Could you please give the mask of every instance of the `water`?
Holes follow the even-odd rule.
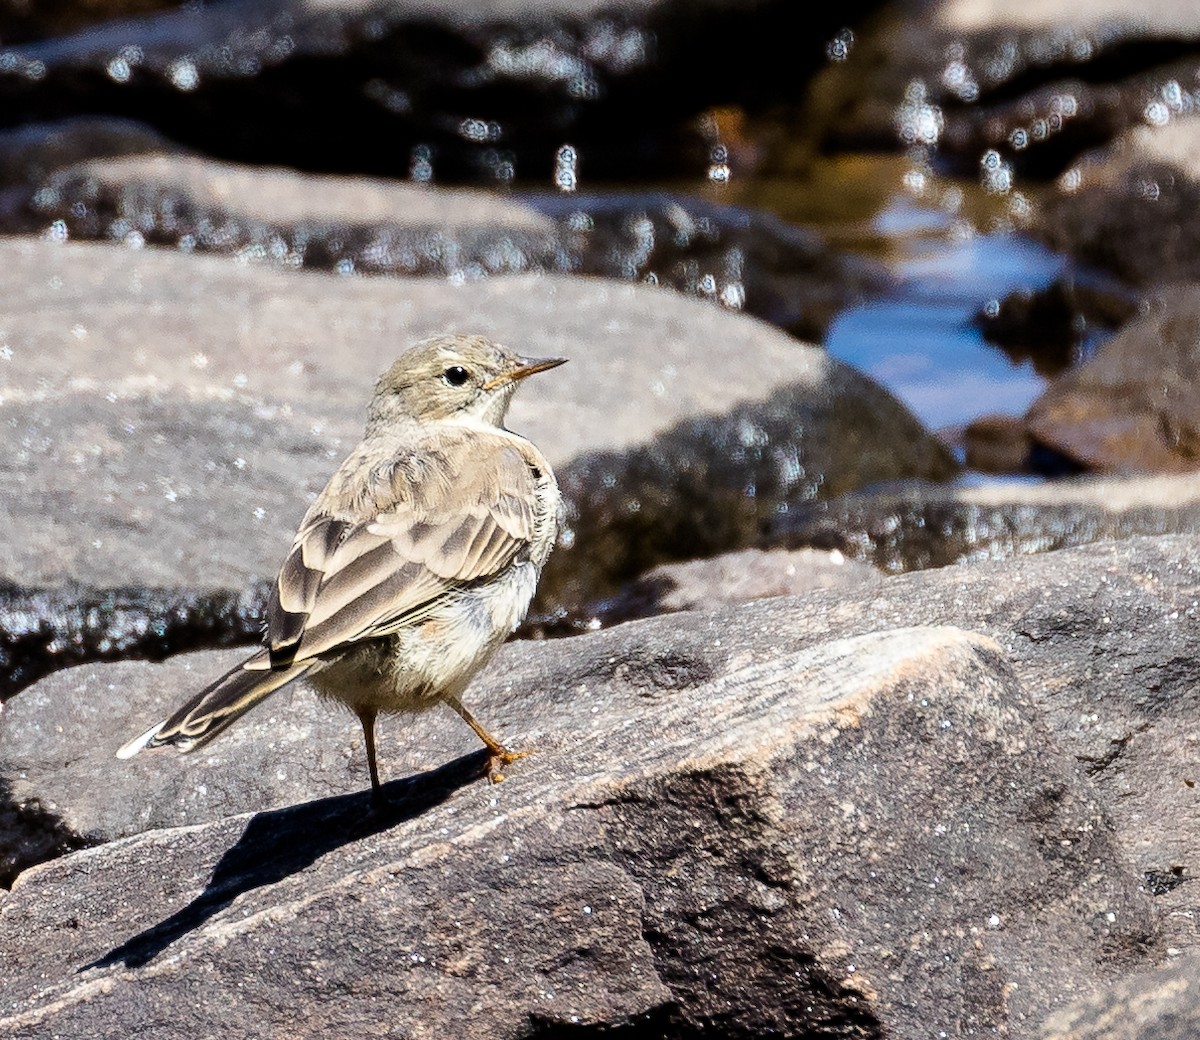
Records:
[[[892,240],[894,269],[900,280],[895,290],[842,312],[832,322],[825,341],[830,353],[873,377],[897,396],[931,429],[957,428],[985,414],[1022,415],[1048,382],[1028,362],[1016,363],[984,339],[972,320],[985,304],[1020,289],[1041,290],[1068,271],[1068,260],[1030,239],[1015,233],[976,234],[964,230],[956,234],[945,211],[924,208],[898,196],[875,219],[875,231]]]

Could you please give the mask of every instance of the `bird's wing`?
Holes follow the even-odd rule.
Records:
[[[267,613],[267,641],[272,667],[278,668],[318,657],[349,643],[388,634],[403,626],[418,623],[463,585],[496,574],[528,550],[534,532],[536,471],[515,438],[465,430],[401,453],[382,464],[344,466],[310,510],[281,569]]]

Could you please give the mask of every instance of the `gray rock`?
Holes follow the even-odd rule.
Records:
[[[1072,547],[1103,540],[1150,535],[1200,532],[1200,490],[1193,476],[1080,478],[1047,483],[1018,480],[956,486],[909,485],[851,494],[829,501],[791,507],[774,522],[767,543],[789,547],[836,548],[850,558],[862,560],[893,573],[986,559],[996,560]]]
[[[846,559],[841,552],[804,549],[795,551],[747,549],[707,559],[660,565],[638,578],[609,601],[596,606],[596,617],[604,625],[636,618],[683,610],[713,609],[719,606],[779,596],[803,594],[817,589],[846,588],[877,583],[884,578],[880,571],[862,562]]]
[[[170,246],[289,266],[363,273],[471,277],[506,272],[543,271],[648,281],[766,319],[797,334],[819,340],[834,314],[869,290],[879,291],[891,280],[882,266],[832,250],[816,235],[767,214],[680,195],[632,193],[534,195],[522,201],[493,193],[366,178],[307,175],[280,169],[251,168],[180,154],[143,155],[70,162],[26,182],[26,204],[15,207],[10,226],[22,232],[51,230],[74,240],[111,240]],[[9,166],[43,168],[50,158],[67,150],[61,139],[93,141],[100,153],[128,142],[112,140],[92,124],[78,121],[56,134],[48,127],[41,157],[34,142],[17,141]]]
[[[1167,938],[1179,948],[1195,945],[1189,921],[1199,911],[1193,886],[1180,882],[1199,873],[1194,856],[1200,845],[1200,805],[1195,797],[1200,646],[1200,536],[1129,540],[1031,557],[900,575],[878,585],[822,590],[712,612],[663,617],[575,639],[508,646],[466,698],[506,739],[539,747],[569,726],[559,718],[561,699],[590,695],[591,681],[572,677],[593,667],[626,683],[685,687],[742,663],[805,650],[835,634],[849,636],[920,623],[955,625],[984,632],[1005,648],[1019,680],[1064,751],[1089,775],[1138,873],[1162,909]],[[230,813],[287,804],[367,784],[356,722],[297,692],[270,701],[206,750],[182,757],[143,755],[123,765],[112,758],[113,750],[235,659],[229,653],[176,657],[160,665],[137,663],[76,668],[51,676],[6,705],[0,740],[0,777],[7,778],[14,812],[43,814],[4,840],[12,858],[42,841],[51,822],[60,837],[88,843],[171,822],[211,820]],[[473,735],[447,711],[384,726],[381,749],[389,776],[427,769],[476,747]],[[552,660],[561,677],[553,698],[544,705],[523,663]]]
[[[308,503],[361,433],[365,403],[379,371],[417,338],[448,330],[479,330],[537,356],[568,356],[572,362],[517,397],[509,423],[544,448],[574,502],[570,529],[545,578],[547,609],[587,603],[658,562],[752,545],[782,495],[807,497],[847,490],[873,480],[918,476],[935,479],[955,471],[949,455],[891,396],[822,352],[752,320],[646,287],[570,278],[512,277],[459,285],[425,279],[358,279],[272,269],[162,251],[13,240],[0,243],[0,262],[8,272],[0,334],[0,419],[7,450],[0,464],[1,579],[22,588],[84,586],[83,600],[110,594],[132,605],[148,587],[203,614],[196,592],[234,598],[273,574]],[[592,535],[613,514],[629,536],[619,545]],[[32,601],[17,602],[13,631],[27,634]],[[51,628],[47,654],[66,632]],[[69,595],[55,616],[73,611]]]
[[[1128,324],[1089,361],[1057,378],[1028,410],[1024,423],[1033,439],[1091,470],[1126,472],[1192,471],[1200,467],[1200,377],[1196,376],[1200,353],[1200,285],[1173,286],[1149,303],[1145,316]]]
[[[1041,1040],[1191,1040],[1200,1033],[1200,958],[1193,954],[1174,961],[1164,968],[1119,981],[1103,993],[1095,995],[1051,1016],[1040,1034]]]
[[[1048,738],[995,642],[951,629],[912,629],[792,648],[786,599],[721,615],[679,615],[561,642],[511,645],[474,699],[540,749],[497,787],[481,783],[478,753],[389,786],[395,808],[372,819],[361,793],[190,827],[151,831],[25,871],[0,907],[0,1028],[15,1038],[104,1033],[105,1023],[132,1021],[162,1037],[196,1035],[219,1007],[223,1029],[246,1035],[361,1035],[382,1024],[394,1036],[512,1037],[620,1029],[645,1035],[918,1036],[1001,1030],[1024,1036],[1066,997],[1107,985],[1155,952],[1155,917],[1089,788]],[[471,744],[428,715],[409,730],[430,765]],[[231,782],[238,769],[174,759],[144,767]],[[112,709],[134,693],[134,683],[114,682]],[[339,754],[314,742],[309,755]]]

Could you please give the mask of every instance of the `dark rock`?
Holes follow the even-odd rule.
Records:
[[[837,10],[799,8],[783,0],[723,0],[698,7],[665,0],[616,5],[600,0],[512,4],[440,2],[401,5],[388,0],[334,0],[316,5],[298,0],[226,0],[91,29],[76,35],[0,51],[0,107],[7,121],[47,120],[85,112],[137,118],[196,150],[223,158],[333,172],[362,172],[505,184],[515,177],[552,183],[551,178],[636,178],[666,173],[701,174],[710,164],[706,139],[694,129],[696,115],[717,102],[758,106],[801,94],[809,73],[824,63],[823,42],[873,4],[859,1]],[[575,161],[555,157],[565,145]]]
[[[68,583],[51,589],[27,589],[7,583],[0,586],[0,702],[13,695],[50,672],[87,661],[138,658],[158,659],[191,648],[241,644],[257,641],[271,584],[263,580],[241,591],[145,588],[92,589]]]
[[[1164,3],[1123,11],[1104,1],[1063,8],[1030,2],[1017,4],[944,0],[918,9],[902,7],[857,30],[846,60],[831,63],[815,82],[805,122],[823,150],[916,146],[937,153],[939,168],[979,176],[984,155],[991,150],[990,168],[1043,179],[1060,173],[1080,155],[1161,112],[1168,115],[1186,105],[1200,39],[1200,21],[1191,7]]]
[[[887,472],[899,468],[932,481],[949,479],[958,470],[948,450],[922,430],[920,424],[889,395],[845,365],[826,366],[818,382],[800,382],[720,416],[711,415],[683,421],[643,445],[619,452],[588,452],[558,471],[567,504],[564,541],[544,570],[538,602],[554,611],[578,614],[595,595],[606,596],[660,562],[719,554],[730,547],[758,546],[792,510],[888,479]]]
[[[892,397],[828,356],[756,321],[646,287],[561,277],[490,278],[464,286],[426,279],[362,279],[294,272],[170,252],[12,240],[0,243],[0,262],[8,272],[0,351],[0,420],[10,446],[0,466],[11,493],[0,499],[0,580],[47,593],[58,612],[69,606],[54,590],[67,586],[133,603],[166,589],[163,609],[148,611],[146,630],[184,596],[189,610],[220,617],[243,590],[271,579],[310,499],[361,434],[363,410],[377,374],[414,340],[446,329],[479,330],[538,356],[568,356],[573,362],[517,397],[509,422],[544,449],[575,501],[570,532],[556,555],[545,610],[589,603],[657,563],[747,547],[785,495],[806,498],[852,489],[867,481],[918,475],[935,479],[955,471],[947,454]],[[601,516],[620,516],[629,544],[592,536]],[[123,636],[90,629],[99,657]],[[41,623],[18,617],[17,642]],[[47,636],[52,643],[76,636],[74,627]],[[196,646],[179,627],[172,645]],[[201,638],[228,639],[208,627]]]
[[[610,1030],[656,1036],[917,1037],[968,1030],[1026,1034],[1063,1000],[1123,976],[1157,952],[1155,916],[1087,784],[1049,737],[995,642],[953,629],[908,629],[796,648],[794,599],[719,613],[678,615],[573,640],[509,646],[473,700],[540,748],[498,787],[483,784],[481,754],[446,762],[471,736],[445,715],[418,718],[409,729],[421,757],[438,768],[389,785],[393,809],[367,817],[365,794],[345,795],[197,826],[151,831],[23,872],[0,910],[0,1025],[10,1037],[95,1034],[112,1021],[133,1021],[163,1037],[195,1034],[219,1004],[224,1029],[298,1036],[367,1033],[385,1007],[392,1032],[498,1038]],[[188,774],[186,784],[235,787],[245,761],[205,762],[207,755],[132,763],[141,796],[119,803],[99,784],[84,801],[169,814],[174,802],[152,777]],[[124,668],[105,705],[85,696],[84,711],[106,731],[113,717],[159,710],[127,669],[179,674],[184,658],[159,666],[88,666],[107,685]],[[80,750],[79,735],[57,736],[46,714],[37,755],[43,764]],[[297,763],[338,750],[312,738]],[[90,730],[83,754],[105,738]]]
[[[1145,317],[1128,324],[1118,335],[1104,345],[1089,362],[1059,377],[1030,408],[1024,420],[1031,437],[1091,470],[1127,472],[1178,471],[1200,469],[1200,286],[1173,286],[1152,302]]]
[[[1029,360],[1038,372],[1048,377],[1054,377],[1091,356],[1098,343],[1137,314],[1139,301],[1125,293],[1069,279],[1059,279],[1041,291],[1021,290],[985,307],[975,318],[985,338],[1001,347],[1017,364]]]
[[[778,546],[832,548],[892,573],[945,566],[967,560],[1000,559],[1067,548],[1107,539],[1200,531],[1200,489],[1191,477],[1067,480],[1053,483],[1007,482],[989,485],[954,487],[909,486],[861,493],[790,509],[774,521],[765,543]]]
[[[1121,980],[1111,987],[1051,1016],[1040,1034],[1041,1040],[1191,1040],[1200,1034],[1200,957],[1192,954],[1174,961],[1166,967]]]
[[[108,20],[142,15],[155,11],[179,6],[178,0],[36,0],[0,0],[0,39],[5,45],[57,36]]]
[[[1060,179],[1058,191],[1043,201],[1040,234],[1052,245],[1090,264],[1107,269],[1134,286],[1159,286],[1175,282],[1200,281],[1200,224],[1195,217],[1200,200],[1200,182],[1196,174],[1197,155],[1200,151],[1200,120],[1192,116],[1173,118],[1162,127],[1141,127],[1124,135],[1105,150],[1087,155]]]
[[[1008,416],[997,415],[981,417],[969,423],[963,434],[965,449],[966,466],[970,469],[987,473],[1006,474],[1026,472],[1030,469],[1031,440],[1022,420]]]
[[[882,265],[831,248],[816,235],[762,211],[712,203],[682,195],[621,193],[607,196],[538,196],[526,198],[528,204],[558,219],[563,242],[559,267],[574,273],[650,281],[754,315],[804,338],[820,340],[834,316],[869,293],[882,291],[893,280]]]

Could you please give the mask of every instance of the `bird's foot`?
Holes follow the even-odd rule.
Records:
[[[532,754],[532,750],[511,751],[501,746],[491,752],[488,764],[488,776],[491,783],[502,783],[506,778],[500,768]]]

